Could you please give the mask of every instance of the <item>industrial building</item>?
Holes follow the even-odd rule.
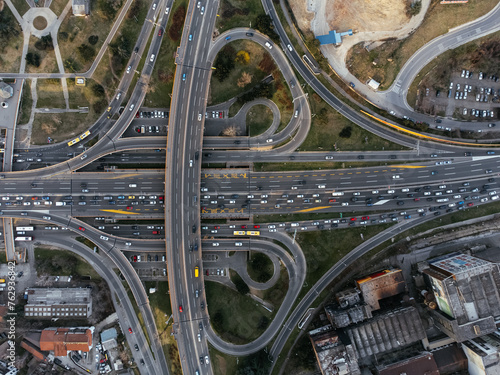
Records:
[[[494,317],[500,316],[500,272],[498,264],[465,254],[453,253],[428,261],[420,270],[425,275],[426,282],[435,298],[438,310],[428,309],[436,327],[458,343],[491,333],[497,330]]]
[[[26,318],[44,318],[49,319],[53,318],[72,319],[79,319],[88,318],[92,313],[92,308],[91,289],[87,288],[28,288],[26,292],[28,300],[24,308]]]
[[[372,317],[371,310],[369,306],[362,304],[342,309],[332,304],[325,306],[325,311],[330,322],[336,328],[343,328],[353,324],[359,323],[363,321]]]
[[[386,298],[393,297],[406,292],[406,286],[401,269],[387,269],[382,271],[371,274],[355,281],[356,286],[361,292],[364,302],[370,307],[372,311],[379,310],[380,306],[379,301]]]
[[[376,366],[377,375],[399,375],[403,374],[408,375],[439,375],[440,372],[432,353],[424,352],[418,355],[389,364]]]
[[[468,359],[468,370],[470,375],[496,375],[500,374],[500,333],[497,329],[497,332],[463,342],[462,345],[464,352]]]
[[[348,338],[344,337],[342,341],[338,333],[336,332],[331,325],[328,325],[308,332],[322,375],[360,375],[361,373],[357,361],[356,355],[352,347],[348,342]]]
[[[76,351],[89,352],[92,345],[92,338],[94,326],[90,328],[48,328],[43,330],[40,337],[40,344],[39,346],[41,351],[53,351],[55,356],[66,356],[69,351]]]

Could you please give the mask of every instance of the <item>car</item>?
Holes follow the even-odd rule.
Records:
[[[205,363],[207,366],[210,362],[209,363],[209,359],[208,355],[205,355]]]
[[[128,329],[128,330],[131,335],[133,332],[130,326]]]
[[[271,138],[267,139],[266,138],[266,143],[272,143],[273,141],[273,139]]]
[[[101,239],[107,241],[109,240],[109,238],[105,236],[101,235],[100,238]]]
[[[212,246],[217,247],[219,246],[219,243],[218,242],[214,242],[213,241]]]
[[[183,308],[182,305],[179,305],[179,312],[183,313],[181,312],[183,312]]]
[[[129,65],[126,71],[126,73],[130,73],[131,69],[131,65],[130,67]]]
[[[493,172],[492,169],[488,169],[484,171],[486,172],[484,173],[489,174]]]
[[[159,37],[161,37],[163,33],[163,29],[161,28],[160,27],[158,34]]]
[[[272,46],[270,42],[268,41],[266,41],[265,44],[266,47],[270,49],[272,49]]]
[[[360,219],[364,220],[362,221],[369,220],[370,217],[368,216],[364,216]]]
[[[139,348],[137,344],[135,344],[134,347],[136,351],[139,351]]]
[[[254,229],[259,229],[260,227],[260,225],[254,225]]]
[[[192,34],[189,34],[188,39],[188,41],[192,41],[193,37]]]
[[[185,81],[186,79],[186,73],[183,73],[182,77],[182,81]]]
[[[394,175],[393,174],[392,179],[400,179],[400,175]]]
[[[325,156],[325,159],[328,160],[332,160],[335,158],[333,156],[329,155]]]
[[[201,15],[204,15],[204,10],[205,10],[204,6],[202,6],[200,12]]]
[[[81,231],[85,231],[85,228],[80,226],[78,229]]]

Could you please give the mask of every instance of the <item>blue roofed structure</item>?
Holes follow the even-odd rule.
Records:
[[[328,44],[333,44],[338,45],[342,43],[342,37],[345,36],[349,35],[353,35],[352,29],[349,29],[348,31],[340,33],[337,33],[336,30],[332,30],[326,35],[317,36],[317,38],[320,42],[321,45]]]

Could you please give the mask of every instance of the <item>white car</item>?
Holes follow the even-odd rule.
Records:
[[[237,242],[236,241],[235,246],[239,247],[243,246],[242,242]]]
[[[289,51],[293,51],[292,47],[289,43],[287,46],[287,47]]]
[[[341,206],[347,206],[350,204],[347,202],[342,202]]]
[[[266,142],[267,143],[272,143],[273,141],[273,139],[269,138],[271,139],[267,139]]]
[[[109,238],[105,236],[101,235],[100,238],[101,239],[107,241],[109,240]]]
[[[201,121],[202,119],[202,114],[200,114],[202,113],[198,114],[198,121]]]
[[[214,242],[213,244],[212,242],[212,246],[217,247],[219,246],[219,243],[218,242]]]
[[[394,175],[393,174],[392,179],[400,179],[400,175]]]

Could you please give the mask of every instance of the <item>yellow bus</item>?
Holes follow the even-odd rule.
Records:
[[[235,231],[234,230],[233,235],[244,235],[247,233],[244,231]]]
[[[195,277],[199,277],[199,268],[197,265],[194,270],[195,274]]]
[[[258,236],[260,235],[260,231],[247,231],[246,234],[252,236]]]
[[[80,138],[79,136],[80,140],[82,140],[90,135],[90,131],[88,131],[84,132],[81,136],[80,134]]]
[[[73,139],[74,140],[68,142],[68,144],[67,142],[68,146],[71,146],[79,142],[80,142],[80,138],[77,138]]]

